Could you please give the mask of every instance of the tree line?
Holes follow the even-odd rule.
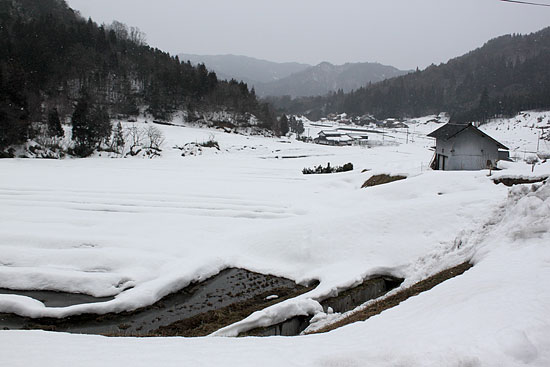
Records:
[[[259,102],[254,92],[245,83],[234,81],[221,81],[203,65],[194,66],[158,49],[147,46],[145,36],[136,28],[128,27],[118,22],[108,25],[98,25],[90,19],[85,19],[68,7],[64,0],[0,0],[0,149],[23,142],[32,137],[31,121],[47,123],[48,117],[55,110],[62,122],[68,117],[85,115],[77,129],[89,129],[91,135],[98,133],[96,127],[88,127],[91,121],[102,120],[109,116],[129,116],[139,114],[141,106],[147,106],[147,112],[157,119],[169,119],[172,113],[179,110],[191,111],[226,110],[242,113],[253,113],[261,122],[263,127],[278,133],[278,123],[267,103]],[[78,143],[87,144],[101,138],[89,136],[81,139]],[[106,125],[99,130],[110,128]]]

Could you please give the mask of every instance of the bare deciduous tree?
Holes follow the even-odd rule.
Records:
[[[140,46],[145,46],[146,44],[146,35],[139,28],[135,27],[130,27],[129,30],[129,40],[133,42]]]
[[[144,138],[144,133],[142,129],[135,125],[133,125],[127,128],[126,139],[130,144],[130,154],[135,155],[141,150],[141,148]]]
[[[161,130],[154,126],[149,126],[145,131],[145,133],[148,139],[149,143],[149,148],[151,149],[160,150],[161,147],[164,142],[165,139],[163,134]]]
[[[111,23],[111,25],[107,27],[109,30],[113,30],[116,34],[117,38],[125,40],[129,39],[129,32],[128,28],[125,24],[115,20]]]

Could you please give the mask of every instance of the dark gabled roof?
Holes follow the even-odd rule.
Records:
[[[427,135],[431,137],[438,139],[448,140],[468,129],[471,129],[482,137],[486,137],[497,145],[499,149],[509,150],[509,148],[505,146],[501,143],[491,137],[476,127],[470,124],[460,124],[448,123],[443,126]]]
[[[470,124],[460,124],[448,123],[429,134],[428,135],[429,137],[433,137],[437,139],[442,139],[447,140],[449,139],[471,126]]]

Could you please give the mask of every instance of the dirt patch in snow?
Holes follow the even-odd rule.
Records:
[[[375,175],[368,179],[362,186],[362,188],[372,187],[375,186],[390,183],[392,182],[406,179],[407,177],[399,175],[391,176],[392,175],[382,174],[378,174],[380,175]]]
[[[540,177],[501,177],[493,180],[495,184],[499,184],[501,183],[509,187],[511,187],[515,185],[524,184],[531,184],[535,183],[544,182],[550,177],[548,176],[542,176]]]
[[[471,264],[467,262],[443,271],[413,285],[394,294],[374,302],[366,308],[350,315],[347,317],[313,332],[310,334],[328,332],[352,323],[360,321],[364,321],[371,317],[379,314],[386,310],[397,306],[402,302],[410,298],[428,290],[445,281],[460,275],[472,268]]]

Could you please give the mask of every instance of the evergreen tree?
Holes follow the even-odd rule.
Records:
[[[482,122],[485,122],[490,116],[490,109],[491,109],[489,96],[487,88],[484,88],[480,97],[477,114],[478,118],[480,118]]]
[[[57,108],[53,108],[48,115],[47,125],[47,129],[48,135],[49,136],[53,138],[60,138],[64,136],[64,130],[61,124]]]
[[[72,118],[72,138],[75,142],[75,153],[83,157],[91,155],[95,149],[99,146],[101,142],[110,136],[112,128],[108,115],[104,109],[95,106],[91,106],[89,95],[85,92],[76,105]]]
[[[91,140],[96,147],[102,144],[102,142],[107,143],[111,135],[112,131],[112,126],[108,112],[102,107],[94,106],[91,112],[90,120],[92,137]]]
[[[89,122],[88,124],[89,107],[88,96],[82,96],[76,105],[72,117],[72,138],[75,142],[77,146],[89,146]]]
[[[3,149],[11,145],[20,144],[24,142],[28,137],[29,120],[28,107],[28,102],[25,91],[26,83],[24,73],[18,66],[7,63],[0,62],[0,149]]]
[[[13,104],[9,103],[4,104],[0,102],[0,149],[4,149],[12,145],[23,143],[27,138],[28,128],[29,124],[25,114],[20,109],[14,108]]]
[[[279,131],[281,136],[284,136],[288,134],[289,130],[289,122],[287,116],[284,114],[280,117],[279,122]]]
[[[118,153],[121,153],[125,145],[124,134],[123,128],[120,122],[118,122],[113,131],[113,135],[112,146],[114,150]]]
[[[289,121],[289,125],[290,131],[295,133],[299,136],[305,132],[304,127],[302,122],[297,120],[295,116],[291,116],[290,120]]]

